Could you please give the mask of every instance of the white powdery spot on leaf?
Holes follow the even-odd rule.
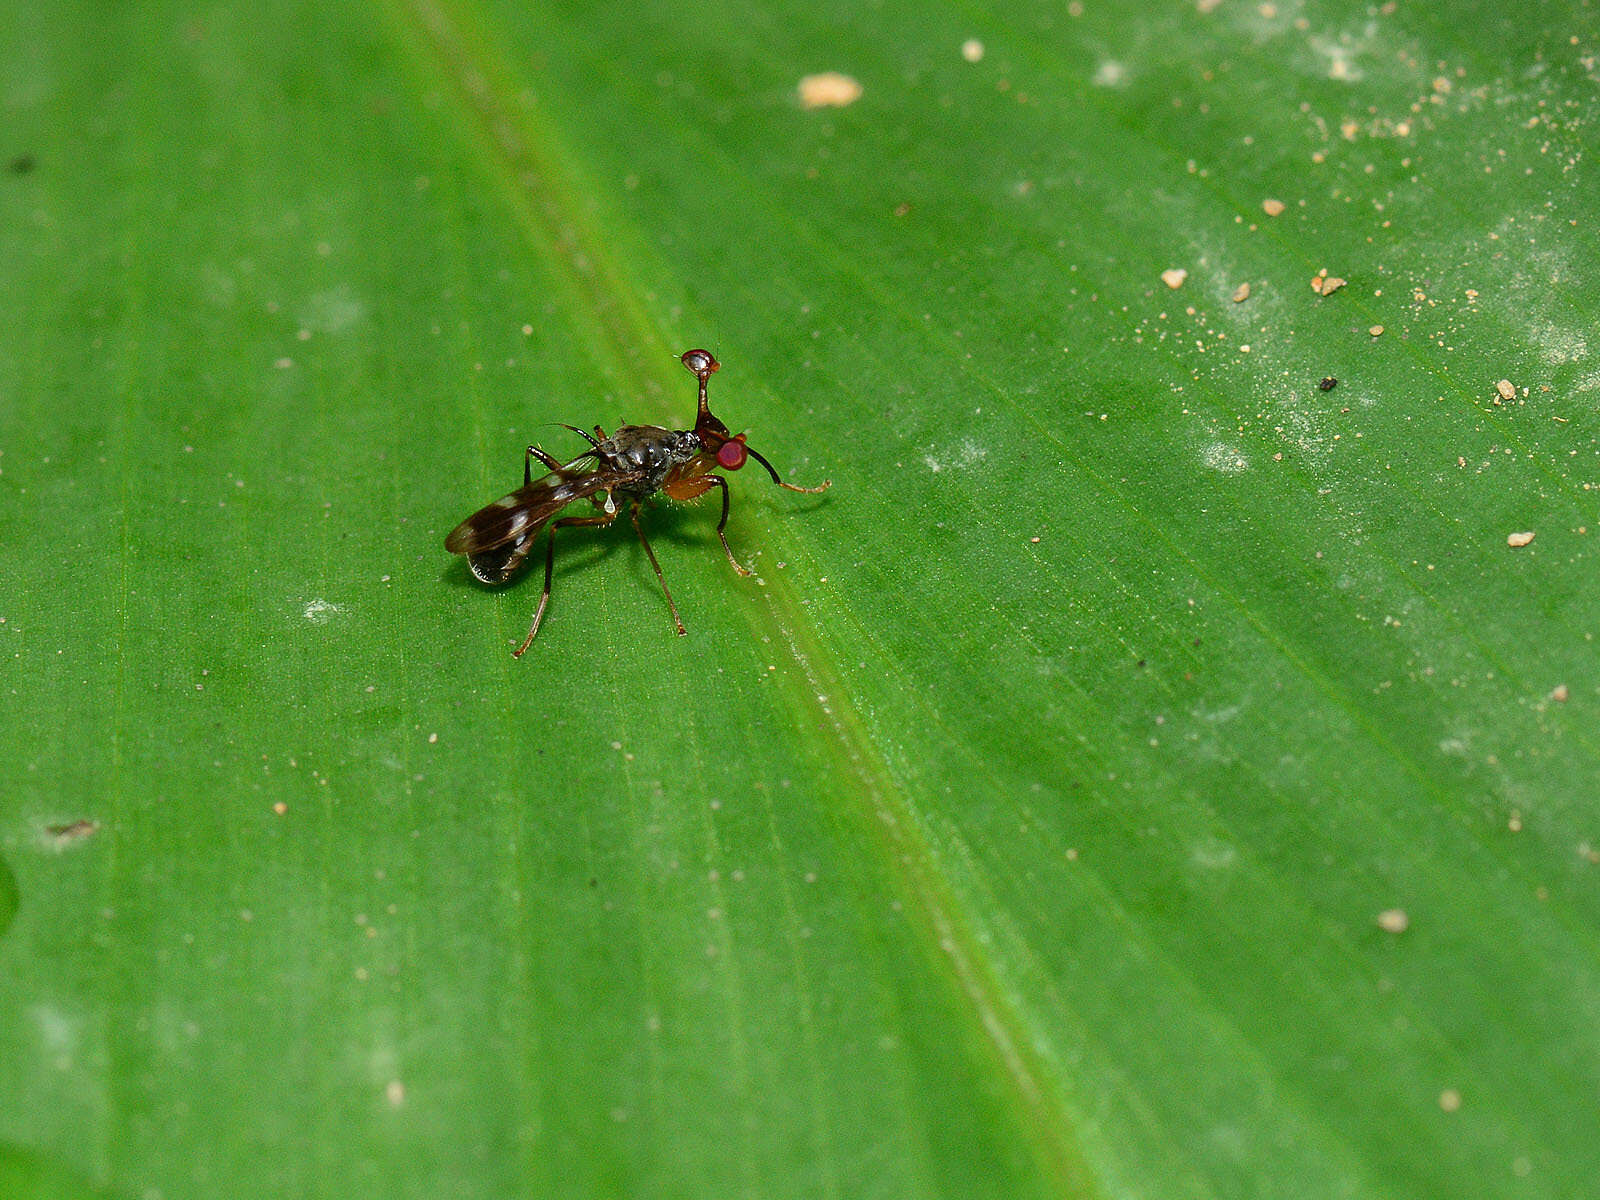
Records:
[[[938,473],[946,469],[960,469],[974,466],[986,459],[988,451],[974,440],[968,437],[954,447],[943,449],[932,447],[922,455],[922,459],[931,473]]]
[[[1204,465],[1213,470],[1229,474],[1241,473],[1249,468],[1249,461],[1239,450],[1219,441],[1206,446],[1201,455]]]
[[[343,612],[343,607],[319,598],[306,603],[303,611],[305,619],[315,624],[326,624],[333,616]]]
[[[58,1009],[40,1004],[29,1010],[36,1029],[40,1052],[49,1064],[59,1070],[68,1070],[73,1066],[80,1039],[81,1021]]]
[[[1191,845],[1191,861],[1198,867],[1208,870],[1221,870],[1234,866],[1237,859],[1237,851],[1233,846],[1218,838],[1206,835]]]
[[[1321,37],[1309,38],[1310,50],[1326,62],[1326,78],[1343,82],[1356,82],[1363,78],[1364,72],[1354,64],[1354,55],[1361,53],[1359,49],[1343,42]]]
[[[1106,60],[1099,64],[1092,77],[1092,81],[1096,86],[1105,87],[1118,87],[1127,82],[1127,69],[1123,63],[1115,60]]]
[[[970,438],[963,440],[957,449],[956,465],[966,467],[975,465],[987,457],[987,450]]]
[[[303,328],[319,333],[328,334],[337,332],[361,321],[366,316],[366,306],[348,286],[342,285],[332,289],[314,294],[305,301],[297,314]]]
[[[1579,330],[1561,327],[1553,323],[1546,323],[1531,329],[1531,335],[1541,356],[1546,363],[1559,364],[1582,360],[1587,354],[1587,341]]]

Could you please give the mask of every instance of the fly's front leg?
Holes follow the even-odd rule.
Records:
[[[722,512],[716,531],[732,566],[740,576],[749,576],[753,573],[741,565],[734,555],[725,537],[725,529],[729,516],[730,494],[726,479],[716,475],[695,475],[667,483],[661,490],[671,499],[682,501],[695,500],[713,487],[720,488],[722,493]]]
[[[520,658],[532,643],[540,626],[551,592],[553,569],[553,538],[555,529],[565,526],[608,526],[615,518],[616,512],[612,511],[609,515],[593,517],[566,517],[553,522],[547,535],[547,556],[543,590],[527,636],[513,653],[513,658]]]
[[[722,493],[722,512],[716,531],[730,562],[737,573],[742,576],[748,577],[753,573],[741,565],[734,555],[726,539],[724,531],[729,518],[730,494],[726,480],[719,476],[711,475],[703,477],[710,483],[720,488]]]
[[[779,486],[792,491],[807,494],[817,494],[827,490],[831,485],[831,480],[826,480],[820,485],[813,487],[805,487],[788,483],[782,480],[774,467],[765,457],[746,445],[746,452],[766,469],[773,481]]]

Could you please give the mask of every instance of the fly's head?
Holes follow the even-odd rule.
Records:
[[[697,378],[699,386],[697,419],[694,432],[704,450],[715,458],[718,466],[727,470],[737,470],[743,466],[748,456],[744,434],[732,435],[725,424],[710,411],[707,396],[707,380],[721,365],[709,351],[702,349],[691,349],[680,356],[680,361]]]
[[[707,380],[721,366],[711,353],[703,349],[692,349],[681,355],[680,360],[686,368],[697,377],[699,388],[697,420],[692,434],[701,445],[701,452],[710,456],[718,468],[731,471],[741,469],[751,457],[770,475],[774,483],[788,490],[816,494],[831,486],[827,481],[814,488],[801,487],[784,482],[770,462],[759,452],[747,445],[745,434],[732,435],[725,424],[710,411],[707,399]]]

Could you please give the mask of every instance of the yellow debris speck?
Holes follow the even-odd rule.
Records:
[[[862,85],[852,77],[838,72],[826,72],[802,77],[797,88],[801,105],[808,109],[830,106],[843,107],[855,102],[863,93]]]
[[[1376,920],[1379,927],[1386,932],[1397,934],[1405,932],[1409,926],[1409,917],[1403,909],[1396,908],[1383,911],[1378,914]]]

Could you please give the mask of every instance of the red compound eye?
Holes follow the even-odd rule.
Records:
[[[730,470],[738,470],[745,464],[747,457],[747,450],[742,442],[735,440],[728,440],[718,450],[716,456],[718,463],[724,468]]]

